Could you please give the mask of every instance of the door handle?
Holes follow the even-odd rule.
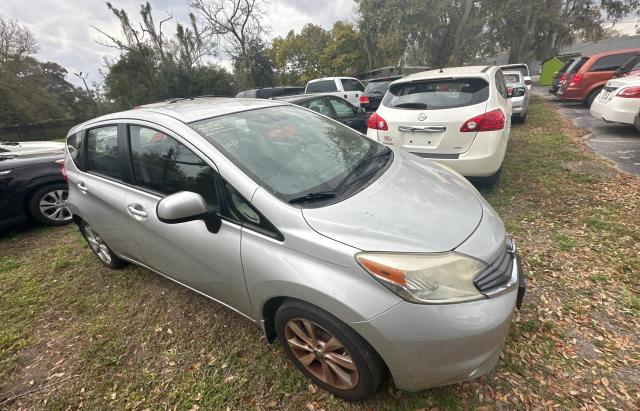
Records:
[[[344,98],[347,99],[348,98],[347,94],[344,94]]]
[[[447,128],[445,127],[447,126],[399,126],[397,131],[410,132],[419,132],[434,133],[445,132]]]
[[[141,205],[133,203],[134,204],[130,204],[127,208],[128,213],[133,216],[136,217],[145,218],[149,215],[147,213]]]
[[[78,188],[82,193],[86,193],[88,190],[88,189],[84,183],[85,182],[80,181],[76,184]]]

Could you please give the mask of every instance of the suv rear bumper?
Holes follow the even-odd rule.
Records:
[[[451,159],[443,158],[432,158],[432,160],[450,167],[466,177],[488,177],[496,173],[502,165],[505,156],[508,140],[509,139],[502,136],[504,130],[493,132],[484,132],[478,133],[473,142],[467,151],[459,155],[458,158]]]

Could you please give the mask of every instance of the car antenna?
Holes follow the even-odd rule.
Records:
[[[442,67],[441,69],[440,67],[439,73],[443,73],[444,72]]]

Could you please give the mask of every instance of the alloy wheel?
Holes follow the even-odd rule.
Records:
[[[59,222],[72,220],[72,215],[68,207],[68,190],[53,190],[43,195],[38,204],[41,214],[45,217],[53,221]]]
[[[111,263],[112,259],[110,251],[106,244],[102,239],[89,225],[84,225],[84,232],[87,240],[90,246],[95,253],[104,263],[108,265]]]
[[[321,381],[333,387],[340,389],[353,389],[359,382],[359,372],[353,358],[341,342],[324,328],[307,319],[293,318],[285,324],[285,338],[294,357],[308,372]]]

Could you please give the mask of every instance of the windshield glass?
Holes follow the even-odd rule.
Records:
[[[392,85],[382,101],[382,105],[393,108],[425,110],[445,109],[462,107],[477,104],[486,101],[489,95],[489,85],[485,80],[478,78],[467,78],[453,79],[449,78],[414,82],[401,83]]]
[[[391,79],[390,81],[372,81],[368,83],[364,91],[365,94],[370,93],[374,93],[385,94],[388,89],[390,82],[391,84]]]
[[[311,193],[334,190],[352,170],[364,158],[389,149],[361,135],[352,129],[301,108],[289,106],[278,106],[235,113],[191,123],[190,126],[200,134],[255,180],[259,184],[285,202]]]

